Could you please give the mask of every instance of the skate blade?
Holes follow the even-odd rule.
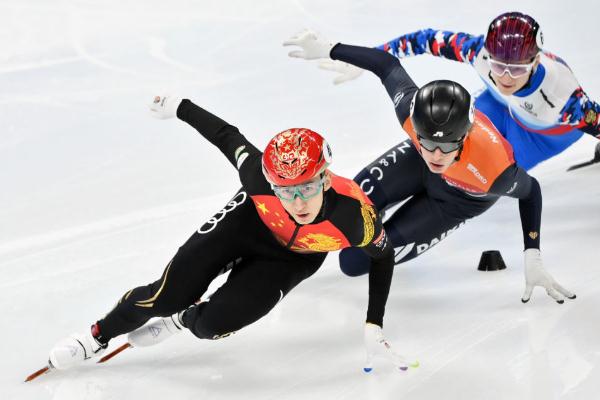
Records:
[[[125,343],[100,359],[97,363],[103,363],[109,360],[121,352],[131,347],[132,347],[130,343]]]
[[[39,370],[28,376],[25,380],[25,382],[29,382],[44,374],[45,374],[51,370],[51,366],[47,366]]]

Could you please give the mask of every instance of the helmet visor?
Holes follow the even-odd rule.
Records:
[[[438,142],[427,139],[422,137],[423,136],[418,136],[418,139],[420,146],[430,152],[434,152],[438,148],[442,153],[447,154],[459,150],[463,144],[463,140],[456,141],[450,142]]]
[[[322,191],[324,179],[320,179],[316,181],[312,181],[296,185],[290,186],[282,186],[272,185],[272,189],[277,197],[281,200],[286,201],[293,201],[296,197],[300,197],[302,200],[306,201],[318,195]]]
[[[488,58],[488,62],[490,66],[491,70],[495,75],[502,76],[507,72],[514,80],[525,75],[530,72],[534,64],[535,60],[530,63],[526,64],[510,64],[504,63]]]

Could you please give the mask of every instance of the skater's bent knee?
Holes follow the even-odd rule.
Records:
[[[348,248],[341,251],[339,255],[340,268],[343,273],[349,276],[358,276],[366,274],[369,272],[371,261],[370,257],[362,250],[358,248]]]
[[[214,340],[228,337],[236,331],[224,326],[222,322],[228,317],[222,315],[221,318],[212,318],[204,312],[208,303],[201,303],[198,305],[190,308],[183,314],[182,319],[184,326],[188,328],[195,336],[201,339],[207,339]]]

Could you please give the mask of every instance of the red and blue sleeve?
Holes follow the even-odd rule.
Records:
[[[600,104],[590,99],[580,86],[573,93],[567,101],[561,112],[558,123],[561,125],[570,125],[579,130],[600,139]]]
[[[476,36],[461,32],[453,32],[430,29],[426,29],[415,32],[406,34],[392,40],[377,47],[379,49],[387,52],[398,58],[401,58],[423,54],[428,54],[456,61],[468,63],[472,64],[475,58],[484,46],[484,35]]]

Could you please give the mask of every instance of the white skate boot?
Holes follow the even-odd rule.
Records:
[[[168,317],[162,318],[141,327],[136,330],[129,333],[127,337],[128,343],[135,347],[145,347],[154,345],[161,342],[184,329],[183,323],[181,322],[180,315],[183,313],[179,313]]]
[[[99,357],[104,351],[109,344],[99,342],[92,334],[91,329],[86,332],[74,334],[67,338],[60,341],[50,350],[49,361],[52,366],[59,370],[65,370],[81,364],[86,360]]]

